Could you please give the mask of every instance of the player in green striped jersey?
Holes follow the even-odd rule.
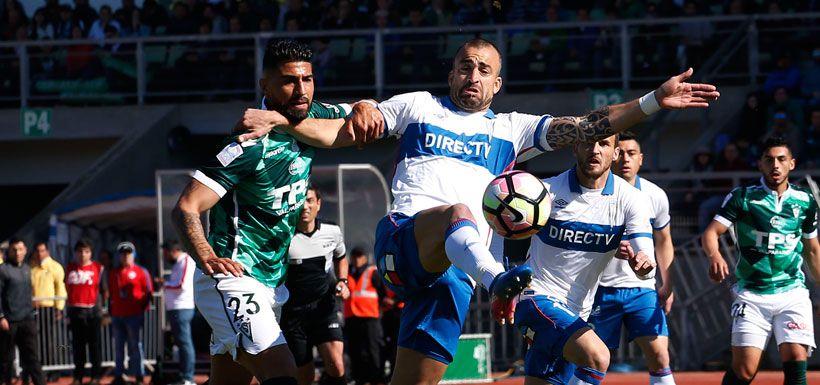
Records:
[[[327,105],[313,101],[313,79],[310,49],[293,41],[285,40],[269,43],[264,56],[264,77],[259,81],[264,93],[263,108],[272,110],[298,126],[306,118],[335,119],[336,130],[327,142],[301,143],[285,131],[293,128],[282,126],[257,139],[238,142],[232,136],[221,152],[208,164],[198,169],[182,194],[173,215],[174,223],[198,267],[195,277],[195,303],[213,330],[211,346],[211,385],[248,384],[254,375],[262,385],[296,385],[296,366],[276,319],[288,295],[283,283],[287,266],[286,255],[305,196],[314,151],[311,145],[335,147],[353,144],[353,137],[344,135],[348,130],[346,117],[352,109],[346,105]],[[207,240],[199,219],[201,214],[210,209],[210,233]]]
[[[771,138],[764,143],[762,155],[758,163],[762,176],[760,184],[736,188],[728,195],[721,208],[702,236],[702,246],[710,260],[709,277],[717,282],[722,282],[729,274],[728,266],[720,252],[718,238],[734,225],[737,237],[738,261],[735,269],[737,298],[732,306],[732,367],[725,373],[723,385],[749,384],[756,374],[761,357],[770,336],[773,331],[784,364],[785,384],[806,385],[806,360],[815,345],[813,329],[812,306],[801,267],[805,258],[815,279],[820,278],[820,244],[817,237],[817,203],[808,191],[789,183],[788,176],[795,166],[795,160],[787,143],[780,138]]]

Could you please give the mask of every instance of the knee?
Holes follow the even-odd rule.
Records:
[[[647,357],[648,365],[651,369],[657,370],[669,367],[669,356],[667,351],[663,350],[658,350],[650,353],[650,357]]]
[[[587,352],[586,356],[587,366],[600,371],[606,371],[609,365],[610,359],[610,351],[605,345],[601,344],[601,346]]]
[[[464,218],[474,220],[473,214],[467,205],[460,203],[452,205],[447,209],[448,214],[449,214],[452,221]]]
[[[756,374],[756,369],[747,365],[741,365],[733,365],[732,369],[737,379],[738,379],[744,382],[751,382],[754,378]]]

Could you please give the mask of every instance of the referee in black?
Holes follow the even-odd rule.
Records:
[[[347,299],[350,294],[347,284],[348,264],[343,237],[339,226],[316,218],[321,206],[321,193],[311,184],[307,189],[306,199],[297,224],[297,232],[291,243],[288,254],[289,266],[285,284],[291,296],[283,307],[281,326],[298,368],[298,385],[311,385],[314,379],[313,348],[315,345],[324,363],[325,370],[320,385],[346,385],[343,355],[343,334],[336,298]]]

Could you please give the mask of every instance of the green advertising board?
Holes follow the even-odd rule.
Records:
[[[491,349],[490,342],[491,334],[465,334],[460,337],[455,356],[453,361],[449,366],[444,375],[441,383],[492,382],[491,372]]]
[[[617,89],[602,89],[598,90],[589,90],[590,100],[590,108],[594,110],[612,104],[619,104],[624,102],[624,97],[623,90]]]
[[[51,109],[43,108],[22,108],[20,114],[20,125],[23,136],[30,137],[42,137],[50,135],[52,130],[51,119],[52,112]]]

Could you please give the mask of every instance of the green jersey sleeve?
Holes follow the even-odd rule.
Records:
[[[195,172],[194,178],[206,185],[222,197],[245,177],[252,174],[256,170],[261,158],[263,145],[257,141],[250,141],[242,143],[237,143],[231,138],[223,149],[213,158]]]
[[[308,117],[323,119],[335,119],[344,118],[348,116],[352,110],[351,106],[347,104],[330,104],[319,102],[313,102]]]
[[[743,212],[745,187],[738,187],[728,194],[720,208],[715,218],[719,222],[728,227],[729,226],[738,221],[742,212]]]
[[[810,197],[808,209],[806,211],[806,216],[802,224],[802,228],[801,228],[804,238],[812,238],[817,235],[818,215],[818,206],[816,201]]]

